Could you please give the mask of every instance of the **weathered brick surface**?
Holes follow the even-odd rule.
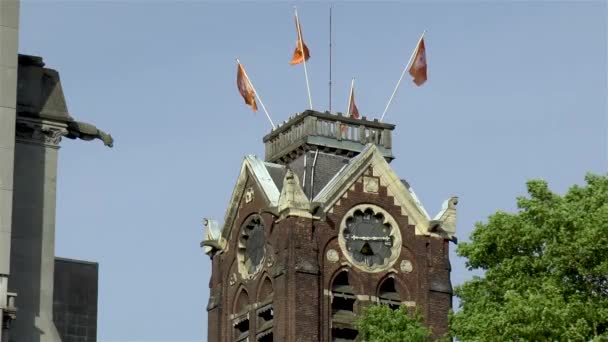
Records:
[[[327,215],[319,220],[292,217],[279,221],[269,212],[263,194],[250,176],[246,186],[254,188],[254,199],[249,204],[242,200],[229,239],[229,246],[227,250],[213,259],[213,275],[210,283],[212,295],[219,295],[219,306],[209,312],[209,341],[234,341],[231,314],[235,313],[235,300],[241,288],[249,293],[250,317],[250,341],[254,341],[257,329],[256,308],[264,304],[264,298],[258,298],[259,288],[265,277],[270,277],[274,292],[272,296],[274,311],[273,331],[275,341],[331,341],[332,313],[330,296],[332,280],[342,269],[348,269],[351,286],[359,297],[354,306],[355,314],[377,298],[380,285],[387,277],[392,276],[402,301],[414,303],[422,312],[428,325],[432,327],[436,336],[447,332],[447,315],[451,305],[451,287],[449,275],[448,242],[439,238],[415,235],[414,226],[408,223],[408,217],[401,214],[401,209],[387,193],[387,188],[382,183],[377,194],[364,193],[362,181],[358,181],[345,194]],[[367,203],[374,204],[381,207],[393,216],[400,228],[402,243],[400,256],[388,271],[377,273],[367,273],[349,265],[338,244],[339,226],[346,212],[356,205]],[[265,224],[267,248],[264,268],[253,280],[243,280],[237,270],[236,254],[238,231],[245,220],[252,214],[260,214]],[[326,256],[329,249],[337,250],[339,257],[338,262],[329,262]],[[412,265],[412,272],[401,272],[400,265],[403,260],[409,260]],[[235,284],[229,284],[232,276]]]

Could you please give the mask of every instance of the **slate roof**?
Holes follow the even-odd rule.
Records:
[[[342,167],[325,185],[321,191],[315,196],[315,200],[318,200],[328,194],[335,186],[341,178],[344,170],[353,165],[357,164],[359,160],[363,159],[366,156],[373,146],[371,144],[366,146],[364,150],[358,155],[351,159],[345,164]]]
[[[306,157],[306,167],[302,158],[295,159],[290,165],[292,171],[301,179],[299,183],[308,201],[320,203],[324,210],[329,211],[344,191],[350,187],[363,173],[368,166],[373,165],[374,171],[391,192],[396,204],[398,203],[408,216],[420,234],[437,234],[429,230],[431,218],[407,181],[398,178],[387,162],[381,151],[373,144],[367,144],[362,153],[350,159],[319,152],[315,169],[315,182],[312,197],[310,192],[311,172],[316,152],[307,152]],[[254,155],[247,155],[243,164],[240,175],[232,195],[226,214],[222,235],[226,237],[229,232],[225,228],[232,227],[239,201],[245,189],[247,170],[251,173],[267,198],[269,207],[277,207],[281,200],[283,184],[288,167],[282,165],[266,162]],[[444,203],[444,207],[438,215],[450,227],[445,232],[450,239],[454,235],[455,211],[450,212]],[[302,176],[306,170],[306,177]]]
[[[285,166],[277,164],[266,162],[264,162],[266,169],[273,181],[279,192],[281,192],[283,187],[283,181],[287,170]]]
[[[250,169],[257,181],[257,182],[262,189],[266,195],[272,206],[277,206],[280,193],[273,179],[267,169],[264,161],[254,155],[248,155],[245,159]]]
[[[312,181],[312,176],[313,165],[316,153],[313,151],[309,151],[293,161],[289,164],[289,168],[297,175],[300,180],[300,184],[308,197],[313,197],[317,195],[338,172],[349,162],[348,158],[327,153],[319,152],[314,170],[314,185]],[[287,171],[287,167],[283,165],[268,162],[264,162],[266,168],[279,192],[281,192],[283,185],[283,180]],[[311,196],[311,186],[315,187],[314,188]],[[303,176],[306,169],[306,177]],[[303,163],[306,158],[306,165]]]

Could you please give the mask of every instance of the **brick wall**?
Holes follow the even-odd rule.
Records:
[[[228,250],[213,259],[213,277],[210,285],[212,294],[222,293],[218,308],[211,310],[209,316],[209,341],[233,341],[231,318],[236,297],[240,289],[245,289],[249,295],[250,315],[250,341],[255,341],[256,328],[255,309],[263,304],[261,298],[256,298],[260,284],[266,276],[271,278],[274,291],[272,300],[275,314],[273,325],[274,341],[320,341],[329,342],[331,338],[331,282],[338,271],[348,268],[352,286],[358,297],[354,307],[355,313],[376,299],[381,282],[388,277],[393,277],[396,288],[404,302],[414,303],[422,311],[426,322],[438,337],[447,331],[447,316],[451,303],[451,287],[449,275],[448,244],[444,239],[415,235],[413,226],[388,194],[386,186],[381,183],[377,194],[363,192],[363,182],[358,180],[328,214],[319,221],[295,217],[276,222],[276,217],[267,212],[264,196],[250,176],[246,186],[254,188],[254,200],[248,203],[241,202],[229,239]],[[402,243],[400,256],[389,270],[377,273],[368,273],[349,266],[338,244],[339,225],[346,212],[357,204],[370,203],[381,207],[393,216],[400,228]],[[267,248],[264,269],[252,280],[243,280],[237,270],[236,256],[238,231],[246,219],[253,214],[259,214],[264,220]],[[327,253],[331,248],[338,252],[339,260],[331,262],[327,258]],[[399,266],[406,259],[412,264],[412,272],[403,272]]]

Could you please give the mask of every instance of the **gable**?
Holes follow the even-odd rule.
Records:
[[[352,159],[350,163],[335,176],[319,194],[313,201],[321,203],[325,212],[330,211],[340,198],[352,187],[354,183],[362,179],[365,171],[371,167],[373,171],[372,176],[378,179],[381,185],[387,188],[387,195],[394,197],[395,205],[400,207],[402,215],[408,216],[410,223],[416,227],[416,234],[421,235],[428,235],[431,218],[426,211],[411,188],[406,186],[390,166],[376,146],[369,144],[360,155]]]
[[[238,212],[242,200],[248,188],[248,182],[252,182],[256,185],[263,197],[265,202],[268,207],[277,207],[280,194],[278,189],[267,169],[264,162],[254,155],[248,155],[243,162],[240,173],[229,202],[226,212],[222,231],[222,235],[225,239],[230,235],[230,231]]]

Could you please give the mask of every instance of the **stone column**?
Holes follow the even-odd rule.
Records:
[[[54,254],[55,240],[55,213],[58,147],[61,137],[67,133],[66,124],[52,121],[18,117],[16,127],[15,168],[13,207],[13,222],[11,264],[12,272],[9,287],[19,291],[18,316],[9,333],[16,341],[35,342],[57,342],[61,341],[53,321]]]
[[[5,342],[4,323],[7,306],[7,292],[8,276],[10,272],[11,222],[13,190],[13,169],[15,138],[15,116],[17,81],[18,48],[19,10],[19,0],[0,0],[0,7],[0,341]]]

